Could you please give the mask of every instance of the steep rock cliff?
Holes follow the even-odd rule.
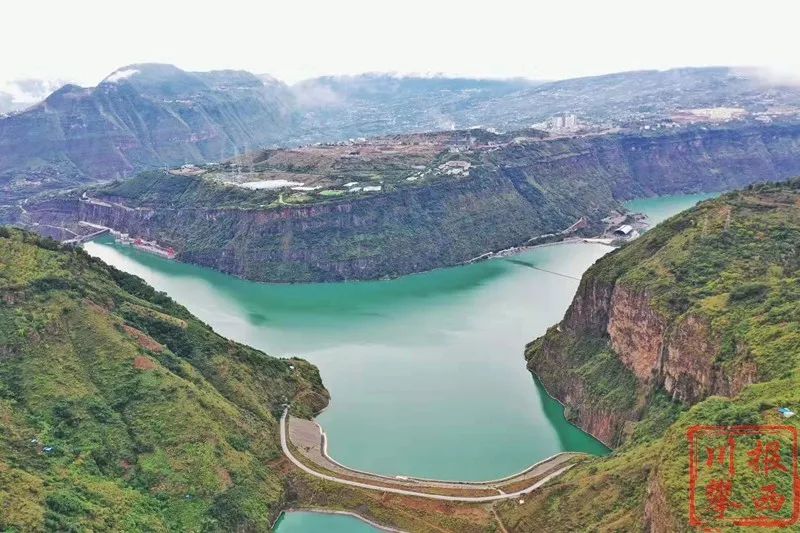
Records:
[[[176,249],[179,259],[258,281],[318,281],[391,277],[461,263],[490,252],[522,244],[531,238],[564,230],[584,216],[592,229],[612,209],[620,209],[619,201],[639,196],[727,189],[761,180],[778,179],[800,171],[800,126],[796,125],[722,127],[718,129],[541,140],[530,138],[520,142],[511,134],[503,145],[487,144],[460,154],[474,163],[468,176],[409,182],[403,176],[384,191],[370,195],[310,196],[308,200],[291,206],[277,197],[260,203],[260,191],[250,191],[213,179],[152,172],[117,185],[90,191],[94,204],[77,198],[38,202],[25,207],[30,213],[22,220],[41,229],[84,220],[147,238],[153,238]]]
[[[662,223],[636,241],[602,258],[586,272],[564,320],[527,348],[528,366],[554,396],[566,404],[565,412],[575,423],[620,449],[609,459],[591,461],[577,468],[554,486],[533,498],[529,508],[541,514],[536,520],[546,522],[553,509],[573,508],[572,529],[625,529],[659,531],[688,531],[688,453],[686,431],[692,425],[722,426],[764,424],[799,425],[795,418],[783,419],[774,408],[799,405],[798,379],[800,364],[800,180],[781,184],[759,185],[705,202]],[[524,510],[509,507],[500,511],[522,522],[532,522]],[[738,493],[745,502],[758,496],[757,485]],[[598,497],[608,484],[619,487],[610,497]]]

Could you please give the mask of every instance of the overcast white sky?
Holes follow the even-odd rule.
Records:
[[[72,0],[5,0],[0,7],[0,81],[26,77],[63,78],[92,86],[119,66],[139,62],[166,62],[188,70],[235,68],[273,75],[288,82],[324,74],[352,74],[366,71],[554,79],[636,69],[715,65],[764,65],[800,77],[800,56],[797,43],[800,3],[795,0],[726,1],[708,0],[551,0],[547,2],[496,0],[478,2],[441,0],[322,0],[249,1],[241,0],[139,0],[131,2]]]

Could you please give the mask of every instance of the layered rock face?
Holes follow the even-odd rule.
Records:
[[[638,420],[646,411],[646,398],[656,390],[664,390],[673,400],[686,405],[691,405],[711,395],[733,396],[758,379],[758,371],[755,362],[748,361],[734,367],[722,367],[717,363],[721,353],[720,333],[713,331],[707,318],[689,313],[676,318],[660,310],[652,295],[619,282],[611,284],[589,279],[583,283],[559,328],[551,330],[539,346],[532,347],[535,353],[529,352],[530,367],[544,382],[549,391],[565,404],[577,424],[610,446],[622,442],[626,423]],[[633,408],[621,409],[617,406],[598,406],[596,397],[586,391],[586,376],[560,376],[572,360],[564,338],[591,338],[610,349],[635,379],[638,400]]]
[[[617,200],[658,195],[716,190],[732,190],[755,182],[778,181],[800,174],[800,126],[791,122],[764,126],[744,125],[676,131],[632,133],[575,138],[567,140],[544,140],[533,144],[511,146],[495,154],[499,164],[549,192],[561,194],[575,192],[595,196],[606,191]]]
[[[28,221],[55,226],[70,225],[81,219],[149,239],[155,239],[176,249],[180,260],[215,268],[224,272],[256,280],[283,282],[383,278],[459,263],[488,251],[501,249],[526,240],[532,236],[561,230],[573,224],[580,216],[574,209],[542,216],[549,206],[532,204],[519,195],[511,183],[499,176],[464,183],[447,183],[350,201],[277,209],[196,208],[190,205],[172,208],[131,207],[121,199],[104,197],[102,202],[89,202],[76,198],[47,200],[29,208]]]
[[[664,330],[663,321],[648,305],[646,297],[632,295],[624,288],[585,277],[562,323],[549,330],[546,336],[528,345],[526,352],[529,369],[542,381],[548,392],[565,405],[565,413],[571,421],[609,446],[619,445],[624,437],[625,423],[630,420],[637,420],[642,414],[641,390],[651,386],[657,377],[656,369],[659,365]],[[627,405],[611,405],[599,402],[592,385],[592,377],[581,371],[592,356],[609,346],[627,373],[636,378],[635,387],[631,393],[637,400]]]
[[[627,368],[631,370],[640,382],[649,384],[659,376],[664,338],[667,327],[666,320],[650,306],[647,294],[634,292],[621,285],[615,285],[609,305],[609,316],[606,331],[609,337],[611,347],[618,355]]]
[[[755,355],[758,349],[740,333],[754,325],[742,322],[742,311],[732,306],[735,298],[747,302],[750,292],[761,297],[767,285],[747,283],[768,265],[766,254],[774,254],[776,263],[792,256],[775,245],[772,249],[758,210],[783,207],[784,203],[752,203],[746,213],[738,203],[727,201],[723,197],[677,216],[631,244],[603,258],[585,273],[576,295],[562,322],[527,348],[528,367],[538,375],[550,392],[567,405],[568,413],[578,425],[612,446],[624,441],[626,424],[636,422],[645,416],[653,394],[664,394],[679,405],[690,406],[712,395],[734,397],[748,385],[764,379],[766,373],[777,373],[784,363],[769,363]],[[594,380],[603,376],[590,363],[606,355],[622,368],[627,380],[614,384],[617,394],[622,390],[635,400],[628,403],[598,401]],[[738,247],[763,249],[763,257],[748,250],[746,256],[762,262],[743,278],[741,273],[719,282],[724,268],[736,271]],[[739,216],[743,226],[735,232],[732,220]],[[794,196],[784,205],[791,212]],[[681,232],[692,237],[673,237]],[[753,241],[754,227],[759,237]],[[745,296],[736,296],[740,288]]]
[[[566,404],[565,413],[572,421],[618,449],[609,457],[586,462],[529,499],[525,506],[509,505],[498,511],[506,524],[525,524],[517,530],[538,530],[558,519],[563,509],[573,510],[556,531],[694,531],[696,525],[689,522],[690,452],[687,430],[694,426],[730,427],[797,426],[793,418],[784,418],[776,408],[800,403],[797,368],[800,363],[800,255],[800,181],[796,178],[785,183],[757,185],[704,202],[656,226],[635,241],[603,257],[585,273],[572,304],[562,322],[526,349],[527,364],[554,396]],[[737,468],[734,484],[743,517],[762,493],[761,478],[742,476]],[[706,505],[706,493],[697,493],[704,526],[730,528],[732,509],[723,518]]]
[[[385,278],[461,263],[483,254],[525,243],[530,238],[563,230],[582,217],[588,218],[591,231],[611,209],[620,208],[618,201],[639,196],[725,189],[800,172],[800,126],[728,128],[653,135],[625,135],[510,143],[500,147],[466,154],[478,162],[468,178],[441,180],[349,200],[346,196],[321,202],[263,207],[241,204],[243,199],[208,179],[172,176],[136,178],[130,184],[151,180],[141,188],[151,195],[145,202],[132,195],[114,198],[113,192],[91,191],[100,204],[73,199],[41,202],[29,206],[25,222],[59,226],[83,220],[161,242],[176,249],[180,259],[253,280],[287,282]],[[221,199],[215,204],[206,201],[211,191]]]

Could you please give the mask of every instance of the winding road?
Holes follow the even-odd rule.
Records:
[[[475,503],[485,503],[518,498],[530,493],[574,466],[571,464],[561,468],[547,475],[526,488],[513,492],[487,496],[456,496],[415,491],[401,488],[383,486],[337,477],[319,472],[311,468],[296,458],[289,448],[287,440],[287,426],[288,408],[283,411],[280,421],[280,436],[282,451],[293,464],[309,475],[332,482],[358,488],[415,497],[454,502]],[[381,481],[386,482],[384,477]]]

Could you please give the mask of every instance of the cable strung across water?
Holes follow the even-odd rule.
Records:
[[[519,265],[551,274],[570,279],[580,281],[581,278],[570,275],[557,272],[538,267],[530,263],[523,261],[515,259],[506,259],[510,262]]]

